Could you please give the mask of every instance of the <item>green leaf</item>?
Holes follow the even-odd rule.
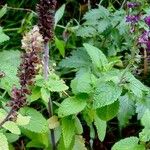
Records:
[[[56,36],[55,39],[55,44],[61,55],[64,57],[65,53],[65,42],[61,40],[59,40]]]
[[[129,118],[130,120],[131,118],[135,113],[135,106],[133,100],[132,102],[132,98],[131,100],[127,94],[125,95],[120,97],[119,99],[120,105],[119,109],[118,116],[119,123],[121,127],[125,127],[129,122]]]
[[[55,27],[57,24],[63,16],[65,9],[65,4],[64,4],[56,11],[55,16]]]
[[[48,78],[48,82],[47,80],[46,85],[49,90],[53,92],[59,92],[64,91],[68,89],[68,87],[63,80],[59,79],[60,78],[56,75],[52,75]]]
[[[41,113],[36,110],[32,108],[26,107],[20,109],[20,113],[24,116],[26,116],[30,117],[30,121],[29,124],[21,126],[24,128],[33,132],[40,133],[44,133],[48,131],[48,124],[46,120],[42,115]]]
[[[89,56],[85,50],[86,49],[81,48],[79,49],[76,50],[78,51],[73,51],[71,54],[71,56],[66,58],[67,59],[63,59],[60,63],[59,66],[63,68],[86,68],[91,66],[91,61]]]
[[[76,135],[75,138],[75,142],[72,150],[87,150],[87,148],[85,146],[85,141],[83,137],[79,135]]]
[[[75,117],[75,124],[76,134],[82,134],[83,132],[83,128],[81,123],[79,119],[77,118],[79,117]]]
[[[71,87],[74,94],[85,93],[91,93],[93,91],[92,78],[94,78],[94,75],[90,72],[86,70],[82,71],[80,70],[77,75],[71,82]]]
[[[8,145],[7,139],[5,135],[2,133],[0,133],[0,150],[9,150]]]
[[[19,135],[14,134],[10,133],[4,133],[5,137],[6,136],[8,143],[12,143],[16,142],[19,138]]]
[[[0,44],[4,42],[9,40],[10,39],[3,31],[1,26],[0,29]]]
[[[7,51],[4,51],[0,52],[0,71],[3,71],[5,73],[5,77],[0,80],[0,87],[4,89],[9,92],[11,91],[13,86],[15,85],[18,86],[19,84],[19,80],[17,76],[16,77],[17,71],[17,69],[20,63],[20,52],[16,50],[17,51],[11,50]],[[14,60],[16,61],[11,61]]]
[[[101,33],[105,31],[110,25],[110,20],[106,19],[103,19],[99,21],[98,26],[98,32]]]
[[[139,134],[140,141],[145,142],[145,143],[150,141],[150,128],[144,128]]]
[[[74,120],[68,117],[67,118],[63,118],[62,121],[62,129],[63,141],[66,148],[68,148],[69,147],[71,143],[73,138],[74,138],[75,134],[75,127]]]
[[[41,89],[41,96],[43,101],[47,103],[49,102],[50,94],[50,92],[47,88],[43,87]]]
[[[18,114],[17,117],[16,124],[20,126],[21,126],[29,124],[30,120],[30,116],[23,116],[20,114]]]
[[[2,122],[5,118],[7,116],[7,112],[3,109],[0,109],[0,122]]]
[[[148,109],[147,109],[144,114],[142,118],[141,117],[141,122],[144,127],[149,128],[150,128],[150,110]]]
[[[48,121],[49,129],[53,129],[58,127],[60,124],[59,120],[58,122],[58,117],[56,116],[52,116],[52,117],[48,119]]]
[[[130,138],[125,138],[125,139],[118,141],[120,142],[115,143],[113,147],[112,146],[112,150],[145,150],[144,146],[142,145],[140,145],[138,144],[139,140],[137,137],[128,137]]]
[[[95,115],[94,122],[95,125],[97,130],[99,140],[100,140],[102,143],[104,139],[106,134],[106,130],[107,126],[106,121],[101,120],[99,117],[100,116]]]
[[[40,93],[41,88],[36,86],[35,85],[32,89],[32,92],[30,96],[28,96],[28,98],[29,102],[33,102],[37,100],[41,97],[41,91]]]
[[[101,51],[97,48],[87,43],[84,43],[83,45],[85,48],[91,59],[93,63],[94,67],[101,69],[103,68],[101,67],[105,68],[108,64],[108,61],[106,57],[103,53],[102,51]]]
[[[9,130],[11,133],[19,135],[20,134],[21,134],[20,130],[16,123],[15,123],[11,121],[8,121],[6,122],[1,126],[7,130]]]
[[[74,97],[70,97],[65,99],[61,104],[59,110],[58,108],[58,113],[59,117],[63,117],[68,116],[74,114],[76,114],[80,112],[85,108],[87,104],[86,102],[87,98],[85,97],[78,96]]]
[[[120,102],[116,101],[115,102],[111,104],[100,108],[96,110],[97,112],[97,116],[98,114],[99,118],[105,121],[108,121],[115,117],[117,115],[119,108],[119,103]]]
[[[1,18],[6,14],[7,10],[7,4],[5,4],[1,10],[0,8],[0,18]]]
[[[102,82],[98,84],[94,93],[94,97],[93,106],[95,109],[103,107],[107,105],[109,105],[115,102],[120,96],[122,92],[122,88],[117,85],[111,81],[107,82]]]

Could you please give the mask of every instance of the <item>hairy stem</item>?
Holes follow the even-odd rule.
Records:
[[[45,80],[48,80],[49,70],[49,44],[47,41],[44,46],[44,61],[43,59],[44,65],[44,76]],[[52,100],[50,95],[48,105],[49,117],[52,117],[53,115],[53,105]],[[54,129],[52,129],[50,130],[51,134],[51,138],[52,148],[54,150],[56,149],[55,142],[55,138]]]

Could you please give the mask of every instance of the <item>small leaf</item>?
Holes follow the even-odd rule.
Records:
[[[148,128],[144,128],[139,134],[140,141],[145,142],[145,143],[150,141],[150,129]]]
[[[7,112],[3,109],[0,109],[0,122],[2,122],[5,118],[7,116]]]
[[[93,106],[95,109],[103,107],[107,105],[109,105],[115,102],[120,96],[122,92],[122,88],[117,85],[111,81],[107,82],[102,82],[99,84],[98,84],[94,93],[94,99]]]
[[[141,122],[144,127],[149,128],[150,128],[150,110],[148,109],[147,109],[144,114],[142,118],[141,117]]]
[[[63,4],[57,11],[55,14],[55,27],[57,24],[63,16],[65,9],[65,4]]]
[[[49,129],[53,129],[58,127],[60,124],[58,120],[58,117],[56,116],[52,116],[52,117],[48,119],[48,121]]]
[[[74,138],[75,134],[75,127],[74,120],[72,120],[72,119],[68,117],[69,118],[63,118],[62,121],[62,132],[64,144],[67,149],[69,147],[71,143],[73,138]]]
[[[119,108],[119,102],[117,101],[111,104],[100,108],[95,111],[97,111],[97,115],[100,116],[98,117],[105,121],[108,121],[115,117],[117,115]]]
[[[77,118],[79,117],[75,117],[75,124],[76,134],[82,134],[83,132],[83,128],[81,123],[79,119]]]
[[[1,27],[0,28],[0,44],[4,42],[9,40],[10,39],[3,31]]]
[[[86,102],[86,98],[84,98],[77,96],[79,97],[70,97],[64,100],[61,104],[59,110],[58,108],[58,113],[59,117],[63,117],[68,116],[74,114],[76,114],[80,112],[85,108],[87,104]]]
[[[7,4],[5,4],[1,10],[0,8],[0,18],[1,18],[6,14],[7,10]]]
[[[116,143],[114,145],[112,148],[112,150],[145,150],[145,149],[143,145],[140,145],[138,144],[139,140],[137,137],[131,137],[123,139]]]
[[[50,92],[47,88],[43,87],[41,89],[41,96],[43,101],[47,103],[49,102],[50,94]]]
[[[107,126],[106,121],[101,120],[99,117],[100,116],[95,115],[94,122],[95,125],[97,130],[99,140],[100,140],[102,143],[104,139],[106,134],[106,128]]]
[[[8,146],[8,142],[6,136],[2,133],[0,133],[0,150],[9,150]]]
[[[61,40],[59,40],[56,36],[55,39],[55,44],[61,55],[64,57],[65,53],[65,42]]]
[[[10,131],[11,133],[19,135],[20,134],[21,134],[20,130],[17,125],[17,124],[11,121],[8,121],[4,123],[2,127],[5,128],[5,129]]]
[[[94,67],[101,69],[102,69],[103,66],[105,68],[106,65],[108,65],[108,61],[106,57],[103,53],[102,51],[101,51],[97,48],[89,44],[85,43],[83,45],[85,48],[91,59],[93,63]]]
[[[17,120],[16,121],[17,125],[21,126],[29,124],[30,120],[30,116],[23,116],[20,114],[17,115]]]
[[[41,88],[36,86],[35,85],[32,89],[32,92],[30,96],[29,97],[29,101],[32,102],[36,101],[37,100],[41,97],[41,91],[40,93]]]

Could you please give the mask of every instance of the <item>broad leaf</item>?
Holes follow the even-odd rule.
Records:
[[[119,102],[117,101],[111,104],[100,108],[96,110],[97,112],[97,116],[98,114],[99,118],[105,121],[108,121],[115,117],[117,115],[119,108]]]
[[[94,93],[94,97],[93,106],[95,109],[103,107],[107,105],[109,105],[115,102],[120,96],[122,92],[122,91],[121,87],[120,87],[112,82],[113,81],[108,81],[110,82],[102,82],[99,84],[98,84]]]
[[[77,97],[70,97],[64,100],[61,104],[59,110],[58,108],[58,113],[59,117],[63,117],[68,116],[74,114],[76,114],[80,112],[85,108],[87,104],[86,99],[87,101],[87,98],[83,96],[84,97],[80,96],[75,96]]]
[[[29,116],[30,118],[30,120],[28,124],[27,125],[23,125],[22,127],[29,130],[33,132],[40,133],[44,133],[48,131],[48,124],[46,120],[42,115],[41,113],[36,110],[32,108],[26,107],[20,109],[20,113],[24,116]]]
[[[85,43],[83,44],[92,61],[94,66],[95,67],[101,69],[106,67],[107,64],[108,66],[108,62],[106,57],[103,53],[102,51],[101,51],[97,48],[89,44]]]
[[[113,147],[112,146],[112,150],[145,150],[144,146],[142,145],[140,145],[138,144],[139,140],[137,137],[128,137],[130,138],[125,138],[125,139],[118,141],[120,142],[115,143]]]
[[[5,135],[2,133],[0,133],[0,150],[9,150],[8,145],[7,139]]]
[[[21,126],[29,124],[30,120],[30,116],[23,116],[20,114],[18,114],[17,117],[16,124],[20,126]]]

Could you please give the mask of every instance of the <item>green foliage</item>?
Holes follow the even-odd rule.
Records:
[[[88,101],[87,97],[80,95],[82,96],[70,97],[68,98],[63,101],[60,106],[58,111],[58,115],[61,117],[70,116],[68,115],[76,114],[80,112],[85,108],[87,104],[87,99]]]
[[[97,85],[94,93],[94,99],[93,106],[95,109],[103,107],[107,105],[109,105],[115,102],[120,96],[122,91],[121,87],[120,87],[111,81],[107,82],[102,82]]]
[[[0,29],[0,44],[4,42],[9,40],[10,39],[3,31],[1,26]],[[4,15],[2,14],[0,14],[0,19],[1,17],[1,15]],[[1,12],[0,11],[0,13],[1,13]]]
[[[0,150],[9,150],[8,145],[7,139],[5,135],[2,133],[0,133]]]
[[[28,124],[26,125],[25,125],[20,126],[30,131],[38,133],[44,133],[48,131],[48,125],[46,120],[42,115],[41,113],[36,110],[32,108],[26,107],[20,109],[20,113],[24,116],[26,116],[30,117],[30,120]]]

